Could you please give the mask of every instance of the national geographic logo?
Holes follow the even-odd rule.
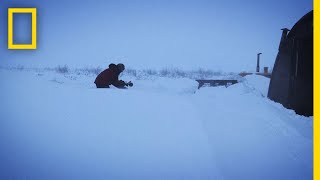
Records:
[[[8,49],[16,49],[27,50],[36,49],[37,47],[37,9],[35,8],[8,8]],[[31,32],[32,30],[31,44],[14,44],[13,41],[13,20],[14,22],[13,14],[15,13],[31,13],[32,21],[32,26],[31,24],[32,29]]]

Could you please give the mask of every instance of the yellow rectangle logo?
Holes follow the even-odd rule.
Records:
[[[8,49],[36,49],[37,47],[37,9],[35,8],[8,8]],[[31,44],[13,44],[13,14],[16,13],[31,13],[32,19],[32,40]]]

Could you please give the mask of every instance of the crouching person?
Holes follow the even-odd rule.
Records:
[[[133,84],[132,85],[131,81],[127,83],[121,80],[119,80],[119,74],[125,70],[125,66],[121,63],[120,63],[116,65],[114,64],[110,64],[108,69],[106,69],[99,74],[96,78],[94,83],[95,83],[97,88],[109,88],[111,84],[112,85],[118,88],[126,88],[126,86],[130,86],[130,88]]]

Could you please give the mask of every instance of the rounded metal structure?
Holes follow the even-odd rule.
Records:
[[[275,62],[269,87],[268,96],[270,99],[282,104],[287,108],[295,110],[299,114],[307,116],[313,116],[313,11],[310,11],[295,24],[291,30],[286,29],[282,29],[283,31],[279,47],[279,51]]]

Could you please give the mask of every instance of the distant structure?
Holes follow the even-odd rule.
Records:
[[[257,56],[257,63],[256,72],[259,73],[260,71],[260,55],[263,53],[258,53]]]
[[[312,116],[313,114],[313,11],[311,11],[303,16],[290,30],[286,28],[282,29],[282,34],[279,47],[279,51],[277,55],[273,70],[269,87],[268,96],[270,99],[280,103],[286,107],[295,110],[299,115]]]

